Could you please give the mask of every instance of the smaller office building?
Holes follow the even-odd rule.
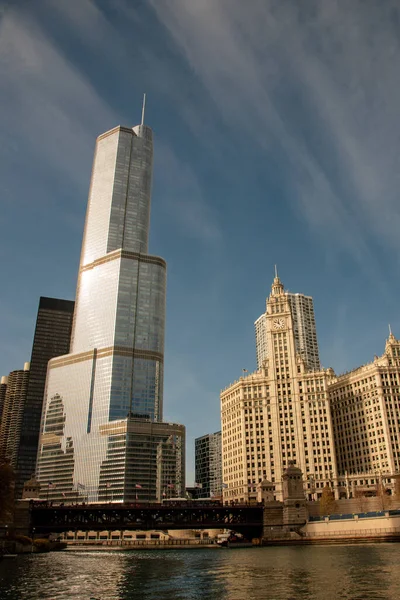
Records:
[[[222,466],[221,443],[221,431],[211,434],[207,434],[199,438],[195,439],[195,475],[198,492],[197,498],[207,498],[221,496],[222,492]]]

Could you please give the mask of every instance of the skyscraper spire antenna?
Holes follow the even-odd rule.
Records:
[[[392,335],[391,325],[389,323],[388,325],[389,331],[389,335]]]
[[[275,278],[278,278],[278,275],[277,266],[275,263]]]
[[[146,93],[144,93],[143,96],[142,113],[141,124],[143,127],[144,123],[145,108],[146,102]]]

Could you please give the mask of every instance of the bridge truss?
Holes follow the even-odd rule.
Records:
[[[128,505],[109,504],[105,505],[51,506],[33,505],[31,509],[31,527],[38,533],[56,533],[69,531],[138,530],[204,529],[229,529],[242,533],[248,537],[256,537],[261,536],[263,523],[263,507],[238,505],[232,506],[198,506]]]

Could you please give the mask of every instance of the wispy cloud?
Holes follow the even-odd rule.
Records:
[[[21,155],[32,156],[32,163],[48,177],[63,176],[82,190],[86,190],[95,136],[121,122],[121,115],[103,99],[90,79],[70,60],[65,56],[59,44],[39,21],[24,11],[9,10],[3,17],[0,26],[0,110],[8,118],[1,120],[2,147],[0,153],[6,164],[17,163]],[[128,55],[132,49],[129,38],[123,38],[92,0],[83,0],[78,3],[61,0],[41,0],[39,8],[48,10],[48,15],[61,19],[86,50],[96,54],[99,61],[107,62],[110,68],[119,74],[122,92],[129,62]],[[176,217],[175,221],[182,224],[188,233],[208,243],[220,237],[215,218],[202,193],[200,185],[192,167],[177,156],[165,140],[157,141],[157,155],[161,176],[170,191],[166,199],[170,210]],[[135,16],[129,13],[130,20]]]
[[[252,0],[250,5],[239,0],[205,0],[195,3],[188,0],[148,0],[225,118],[240,131],[245,129],[259,145],[270,148],[274,146],[284,152],[291,166],[290,186],[295,207],[299,209],[315,231],[319,230],[362,261],[369,254],[368,239],[370,235],[399,250],[400,209],[397,200],[400,143],[397,123],[400,89],[400,75],[397,62],[399,46],[399,4],[394,0],[367,4],[358,0],[350,3],[316,0],[300,4],[265,0]],[[298,122],[299,113],[308,117],[306,122]]]
[[[98,128],[100,123],[112,126],[115,122],[115,114],[102,100],[86,78],[66,59],[37,22],[23,13],[9,11],[0,23],[0,111],[8,117],[1,120],[1,133],[6,142],[6,151],[10,154],[29,150],[34,158],[46,166],[47,173],[54,169],[75,183],[82,183],[82,161],[87,161],[88,152],[94,145],[93,134]]]
[[[157,143],[155,155],[155,171],[160,173],[160,181],[163,191],[162,205],[160,209],[173,215],[173,219],[179,226],[179,230],[183,236],[197,239],[214,245],[222,241],[222,233],[216,213],[205,199],[200,185],[191,167],[177,158],[171,147],[162,143]]]
[[[126,73],[126,65],[129,60],[129,44],[124,36],[116,29],[95,0],[80,0],[76,1],[66,0],[40,0],[40,5],[54,17],[58,17],[63,28],[68,28],[70,34],[80,41],[86,49],[94,50],[103,67],[106,62],[115,68],[122,67]],[[119,0],[114,0],[108,7],[108,12],[118,11]],[[133,20],[135,12],[129,11],[129,18]]]

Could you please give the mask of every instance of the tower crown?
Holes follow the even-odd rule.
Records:
[[[272,286],[271,287],[271,295],[275,296],[276,295],[283,294],[284,292],[284,287],[278,276],[277,266],[275,264],[275,275]]]
[[[385,348],[385,352],[387,353],[389,352],[390,353],[393,346],[399,343],[399,339],[398,341],[393,334],[391,329],[389,325],[389,336],[386,341]]]
[[[279,295],[284,293],[284,286],[278,276],[276,275],[273,281],[271,288],[271,295],[276,296],[274,295]]]

